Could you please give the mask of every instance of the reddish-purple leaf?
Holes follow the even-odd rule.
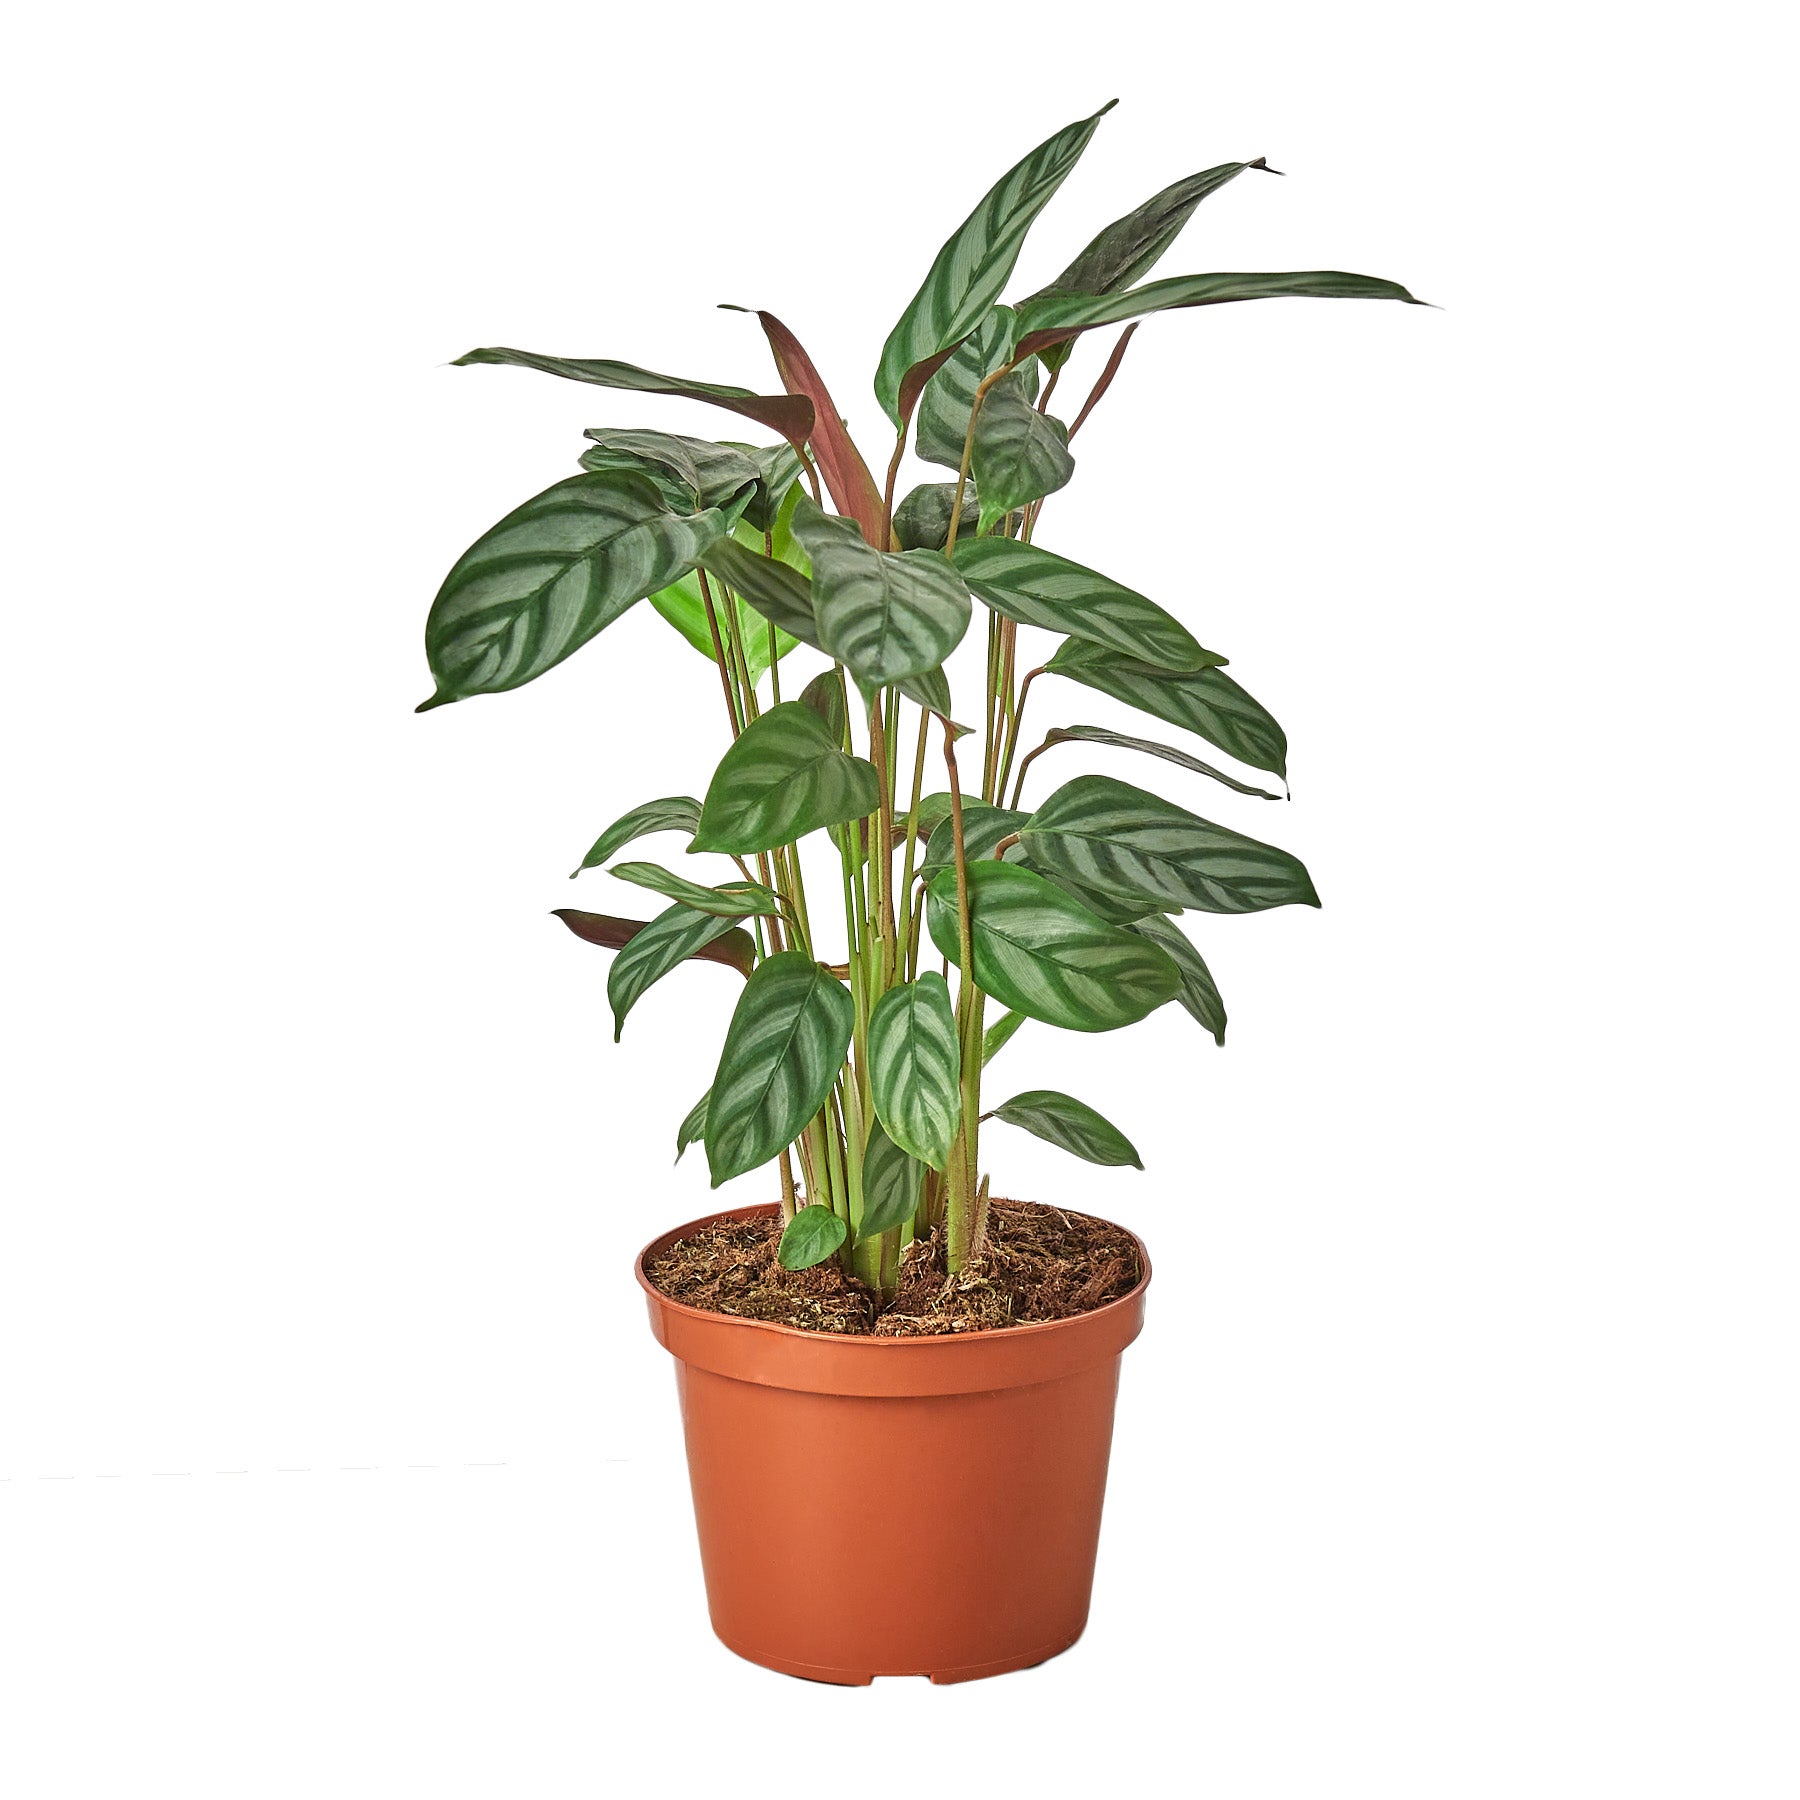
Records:
[[[601,947],[618,950],[644,928],[649,921],[627,919],[572,909],[554,909],[554,914],[579,938]],[[731,932],[702,947],[688,960],[709,960],[734,968],[747,979],[753,969],[754,945],[747,933]]]

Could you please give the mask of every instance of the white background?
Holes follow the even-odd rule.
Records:
[[[1773,7],[1108,6],[64,6],[14,24],[3,122],[10,184],[5,923],[9,1133],[0,1284],[0,1785],[13,1795],[514,1795],[1008,1791],[1294,1796],[1791,1796],[1796,1790],[1796,1551],[1791,828],[1791,200]],[[1246,176],[1205,205],[1161,270],[1340,267],[1400,279],[1444,310],[1292,301],[1173,315],[1142,330],[1043,538],[1171,604],[1290,729],[1294,804],[1275,808],[1105,755],[1092,761],[1304,855],[1326,907],[1197,923],[1233,1018],[1222,1053],[1174,1008],[1116,1039],[1024,1032],[995,1078],[1077,1091],[1137,1139],[1149,1173],[1099,1172],[991,1127],[999,1187],[1112,1213],[1148,1238],[1158,1266],[1148,1331],[1128,1356],[1092,1626],[1078,1649],[1043,1669],[961,1689],[810,1687],[736,1661],[706,1630],[671,1380],[628,1272],[641,1242],[712,1204],[698,1156],[670,1170],[674,1126],[707,1083],[735,985],[716,968],[679,970],[610,1042],[603,955],[568,938],[548,908],[634,909],[623,886],[565,870],[627,804],[702,787],[724,740],[707,668],[645,608],[529,690],[420,716],[424,610],[452,559],[499,514],[567,471],[594,423],[742,435],[716,414],[448,360],[496,341],[770,386],[760,334],[715,302],[770,306],[806,341],[878,467],[888,443],[869,386],[878,347],[944,237],[1001,169],[1113,93],[1123,100],[1032,237],[1011,292],[1046,281],[1100,225],[1190,169],[1265,154],[1287,179]],[[1081,689],[1040,683],[1038,724],[1129,718]]]

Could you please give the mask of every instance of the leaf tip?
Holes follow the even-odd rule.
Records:
[[[428,712],[440,706],[452,703],[456,697],[440,690],[414,708],[416,714]]]

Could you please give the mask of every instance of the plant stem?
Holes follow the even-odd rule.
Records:
[[[958,899],[958,923],[961,970],[957,1007],[958,1034],[962,1050],[962,1121],[946,1165],[947,1225],[946,1255],[949,1272],[956,1273],[965,1265],[972,1251],[976,1225],[974,1173],[978,1155],[981,1018],[983,997],[974,978],[969,886],[961,790],[956,760],[954,733],[945,719],[945,752],[952,806],[951,814]]]
[[[1020,688],[1018,700],[1014,712],[1007,750],[998,789],[1003,793],[1021,731],[1024,712],[1032,682],[1046,670],[1042,665],[1028,672]],[[1017,810],[1026,767],[1037,752],[1029,754],[1020,769],[1011,804],[1013,809]]]
[[[734,693],[729,660],[721,635],[718,620],[706,574],[699,570],[699,583],[714,648],[715,660],[718,666],[734,740],[740,735],[743,727]]]
[[[785,1147],[779,1154],[779,1167],[781,1186],[781,1214],[784,1225],[791,1223],[796,1213],[795,1188],[790,1152]]]

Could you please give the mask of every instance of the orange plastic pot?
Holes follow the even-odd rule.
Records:
[[[657,1238],[636,1263],[656,1337],[675,1358],[699,1542],[713,1628],[734,1653],[780,1672],[826,1682],[865,1686],[876,1675],[922,1674],[941,1684],[998,1674],[1042,1662],[1073,1645],[1087,1621],[1122,1353],[1141,1328],[1150,1264],[1138,1244],[1143,1277],[1126,1297],[1076,1318],[967,1335],[901,1338],[838,1337],[698,1310],[667,1299],[645,1273],[670,1244],[718,1218],[743,1219],[775,1210],[751,1206],[697,1221]]]

